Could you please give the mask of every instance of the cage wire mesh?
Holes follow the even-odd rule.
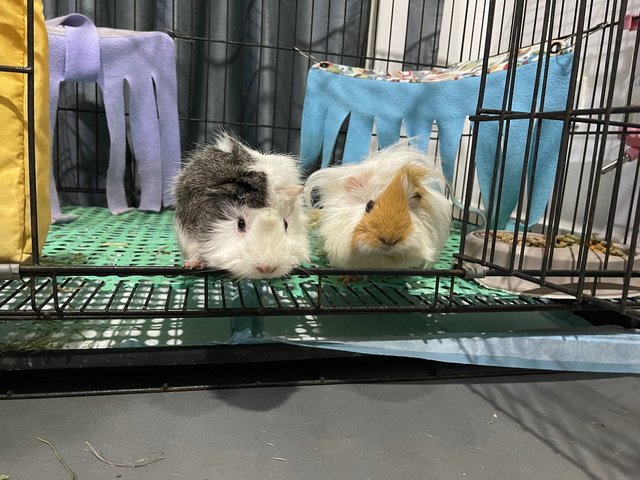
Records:
[[[539,92],[553,91],[546,68],[556,40],[566,41],[574,55],[565,108],[545,112],[536,101],[526,110],[511,109],[516,89],[504,88],[501,109],[480,108],[466,122],[460,138],[451,192],[465,207],[455,211],[456,227],[438,264],[430,271],[366,270],[367,278],[346,287],[335,276],[353,272],[330,269],[317,259],[281,281],[233,282],[214,272],[183,272],[171,225],[172,211],[153,214],[138,212],[112,218],[104,208],[109,139],[100,92],[95,84],[62,84],[53,159],[56,183],[68,211],[82,214],[76,223],[53,226],[39,265],[21,266],[22,279],[7,280],[0,285],[0,317],[5,318],[174,318],[210,316],[498,310],[574,309],[604,307],[639,318],[637,272],[634,263],[639,222],[638,162],[625,162],[626,141],[637,127],[636,63],[640,34],[624,29],[624,15],[640,5],[628,1],[474,0],[319,0],[203,1],[135,0],[128,2],[46,0],[45,17],[50,18],[75,12],[89,16],[97,26],[136,30],[160,30],[171,34],[176,44],[181,146],[186,153],[224,127],[254,147],[267,151],[300,153],[300,128],[307,72],[315,60],[384,72],[456,67],[462,62],[487,62],[498,55],[506,55],[507,79],[516,80],[520,49],[539,45],[541,62],[536,75]],[[478,160],[478,129],[481,124],[498,124],[500,148],[506,149],[515,121],[528,121],[528,144],[534,145],[517,180],[528,186],[528,170],[536,177],[540,119],[563,125],[558,164],[545,214],[530,230],[522,228],[529,220],[532,199],[522,187],[507,228],[498,228],[495,210],[484,225],[475,211],[499,198],[504,190],[504,164],[496,154],[490,199],[483,199],[475,170]],[[139,194],[135,161],[128,149],[127,190],[134,204]],[[432,124],[430,152],[438,156],[440,147],[438,125]],[[340,164],[347,124],[343,126],[332,162]],[[371,150],[378,145],[373,131]]]

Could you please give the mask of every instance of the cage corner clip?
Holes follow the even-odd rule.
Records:
[[[476,279],[485,278],[488,268],[480,265],[467,263],[465,262],[464,270],[464,274],[463,279]]]
[[[10,263],[8,264],[0,264],[0,280],[13,280],[20,279],[19,264],[15,263]]]

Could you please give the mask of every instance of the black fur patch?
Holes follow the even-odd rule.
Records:
[[[225,152],[217,149],[212,145],[205,145],[196,149],[190,154],[184,167],[177,179],[174,189],[175,195],[175,212],[176,220],[186,232],[197,239],[204,240],[212,222],[226,218],[225,211],[231,206],[244,205],[251,208],[262,208],[268,205],[268,186],[266,173],[249,170],[255,163],[255,159],[239,144],[235,140],[231,152]]]

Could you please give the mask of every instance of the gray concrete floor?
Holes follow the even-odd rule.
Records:
[[[89,479],[281,479],[630,479],[640,476],[640,377],[591,377],[561,375],[460,382],[345,385],[249,389],[8,401],[0,401],[0,472],[13,480],[70,479],[49,448],[35,439],[37,435],[53,443],[80,480]],[[87,440],[108,460],[127,461],[164,456],[165,460],[135,469],[104,465],[84,449]]]

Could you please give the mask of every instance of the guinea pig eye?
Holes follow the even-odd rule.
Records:
[[[370,200],[366,205],[365,209],[366,213],[372,212],[371,211],[376,203],[372,200]]]
[[[420,200],[422,199],[422,195],[418,192],[415,192],[412,196],[412,198],[416,200]]]
[[[239,231],[244,232],[246,228],[246,224],[244,219],[243,218],[239,218],[237,222],[237,226]]]
[[[283,220],[283,223],[285,231],[288,229],[288,224],[286,220]]]

